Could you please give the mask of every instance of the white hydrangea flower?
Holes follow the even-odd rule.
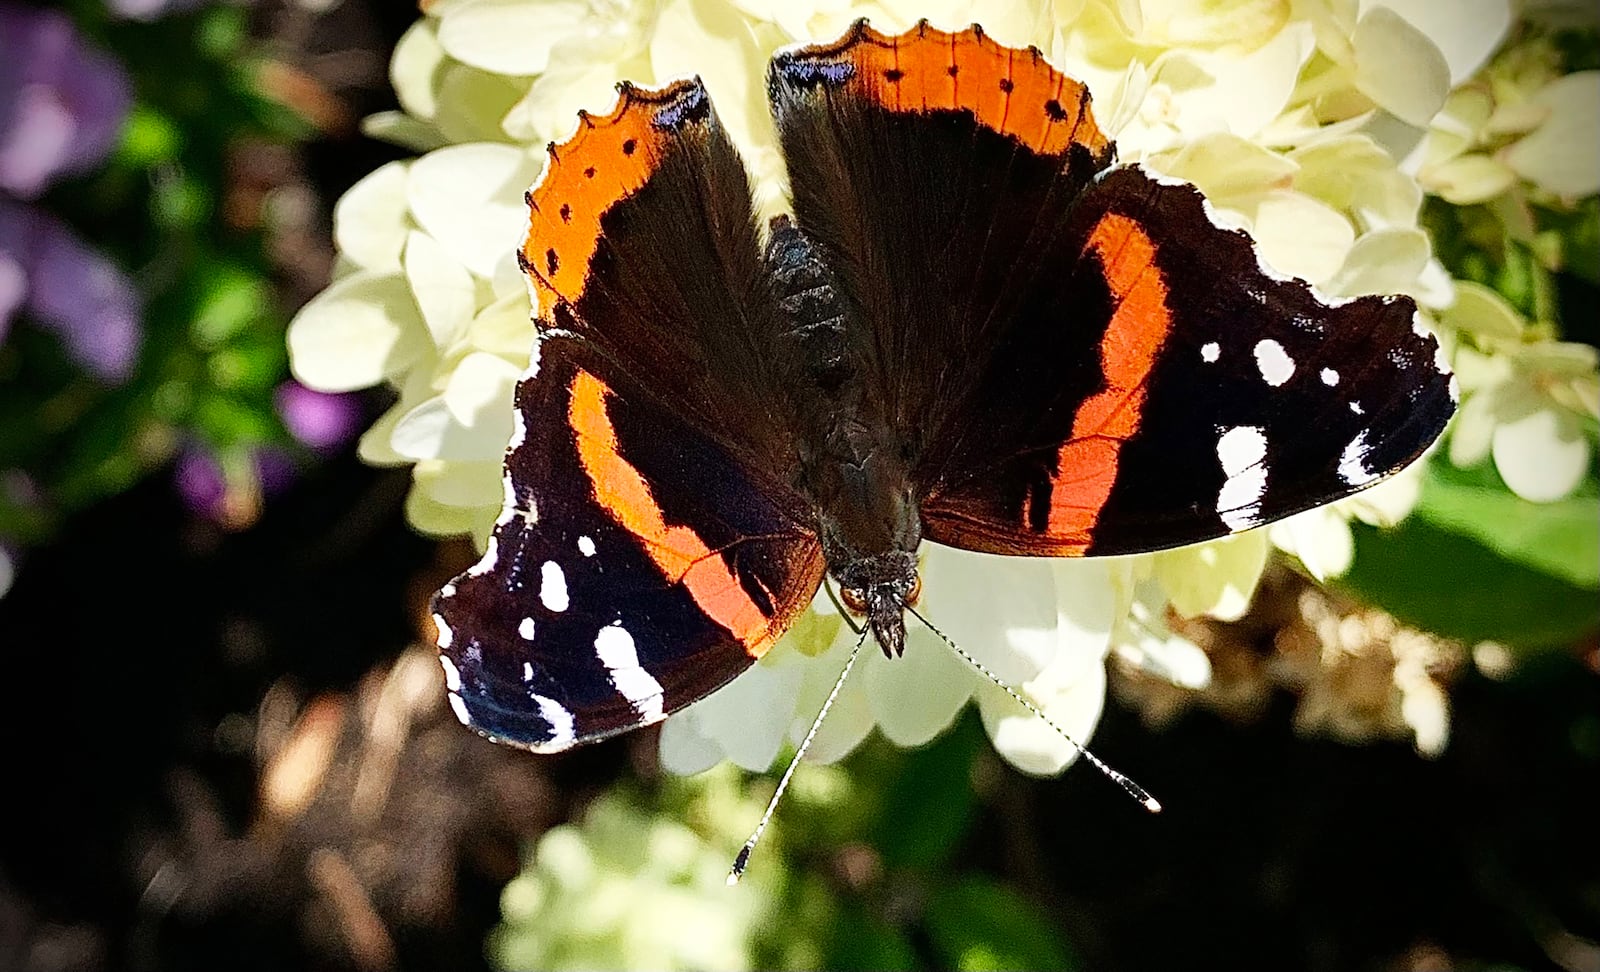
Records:
[[[968,0],[638,0],[434,0],[395,51],[392,77],[403,111],[368,119],[368,130],[426,154],[379,169],[349,192],[334,213],[341,260],[336,281],[299,313],[288,336],[295,373],[310,387],[341,390],[387,383],[400,399],[363,437],[360,454],[371,463],[413,465],[407,518],[426,533],[486,535],[500,505],[499,462],[510,433],[510,396],[534,341],[528,296],[512,255],[526,219],[521,195],[542,164],[542,144],[570,132],[578,108],[603,109],[619,78],[650,85],[687,72],[700,73],[753,175],[763,216],[784,209],[782,167],[761,83],[768,58],[783,43],[834,36],[857,16],[898,31],[924,16],[947,28],[978,21],[1003,44],[1038,46],[1095,91],[1097,118],[1118,139],[1122,157],[1200,184],[1223,215],[1254,232],[1268,261],[1335,294],[1405,291],[1435,309],[1451,303],[1451,288],[1416,221],[1422,190],[1362,128],[1377,114],[1425,127],[1455,81],[1471,73],[1497,42],[1509,15],[1503,0],[1474,0],[1472,17],[1439,17],[1421,2],[1288,4],[1285,0],[1026,0],[998,8]],[[924,610],[958,642],[1084,742],[1099,719],[1108,651],[1186,684],[1204,684],[1205,656],[1164,629],[1165,610],[1235,618],[1245,610],[1268,554],[1268,530],[1133,560],[1050,563],[967,554],[926,545]],[[1069,744],[966,666],[913,620],[906,656],[890,662],[868,651],[814,745],[813,757],[838,759],[875,727],[900,745],[926,741],[974,698],[999,752],[1026,772],[1058,772],[1076,754]],[[794,631],[733,685],[668,721],[661,744],[667,765],[691,771],[722,759],[760,768],[804,732],[843,662],[852,635],[824,597]],[[1348,560],[1347,506],[1270,533],[1323,575],[1338,572]]]
[[[1504,482],[1518,495],[1535,502],[1551,502],[1569,495],[1589,472],[1595,446],[1592,438],[1595,419],[1600,419],[1600,354],[1590,345],[1552,340],[1546,330],[1525,323],[1497,293],[1478,284],[1462,283],[1458,300],[1445,319],[1473,340],[1458,351],[1455,361],[1464,399],[1450,435],[1448,455],[1456,466],[1473,466],[1491,457]]]
[[[1086,741],[1097,722],[1104,695],[1104,658],[1131,598],[1131,561],[1044,561],[970,553],[929,543],[922,553],[923,609],[929,619],[998,677],[1015,687],[1077,741]],[[1057,733],[979,675],[926,628],[910,620],[904,657],[892,659],[866,649],[813,742],[809,757],[828,763],[852,751],[874,727],[899,746],[916,746],[931,740],[975,696],[985,726],[1001,754],[1025,773],[1058,773],[1078,752]],[[806,733],[858,636],[823,596],[800,627],[744,676],[666,722],[661,741],[662,764],[676,773],[695,773],[726,759],[752,770],[768,769],[785,741],[798,743]]]
[[[1428,191],[1459,205],[1486,202],[1517,190],[1519,180],[1544,197],[1571,201],[1600,192],[1600,70],[1560,75],[1557,70],[1558,55],[1546,38],[1540,36],[1506,51],[1484,75],[1453,91],[1428,133],[1404,163]]]
[[[774,920],[773,910],[787,880],[781,856],[772,853],[746,875],[756,893],[729,894],[726,885],[730,849],[743,840],[751,819],[761,811],[761,800],[740,782],[732,767],[671,789],[665,797],[675,811],[652,810],[624,792],[608,791],[587,808],[581,821],[553,827],[537,841],[521,873],[507,884],[501,895],[502,922],[487,943],[499,967],[518,969],[749,969],[757,967],[754,942]],[[783,946],[792,958],[816,960],[815,949],[801,938]],[[794,797],[806,803],[808,787],[800,787]]]

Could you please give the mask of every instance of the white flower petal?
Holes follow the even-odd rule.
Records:
[[[414,466],[412,488],[407,497],[405,507],[406,519],[419,531],[432,536],[472,536],[478,549],[483,549],[498,511],[498,503],[493,507],[463,507],[442,502],[431,494],[434,486],[456,471],[451,468],[454,464],[436,461],[423,461]]]
[[[615,85],[619,79],[641,81],[651,76],[645,66],[598,60],[547,72],[533,81],[525,96],[509,108],[501,123],[504,131],[513,138],[530,143],[562,139],[574,130],[577,110],[584,108],[596,114],[605,111],[616,101]]]
[[[1254,199],[1251,232],[1258,249],[1269,264],[1278,271],[1316,283],[1327,281],[1344,264],[1355,237],[1354,229],[1346,217],[1318,200],[1291,190],[1274,190]]]
[[[1522,177],[1549,191],[1565,197],[1576,198],[1600,192],[1600,71],[1591,70],[1569,74],[1551,83],[1534,95],[1533,101],[1550,109],[1550,115],[1538,129],[1508,148],[1503,160]]]
[[[510,361],[527,363],[531,358],[531,353],[536,340],[536,330],[531,318],[531,299],[525,288],[521,292],[499,299],[480,310],[469,325],[468,339],[474,348],[495,354]]]
[[[1427,36],[1398,14],[1386,7],[1375,7],[1362,14],[1352,37],[1355,60],[1355,81],[1360,91],[1401,120],[1415,127],[1424,128],[1443,104],[1451,86],[1450,67],[1441,51]]]
[[[343,278],[308,302],[290,323],[287,338],[293,373],[302,383],[322,391],[345,391],[368,387],[405,371],[427,351],[431,344],[414,299],[401,276],[362,272]]]
[[[1448,65],[1451,85],[1457,85],[1468,79],[1484,65],[1509,30],[1512,20],[1512,9],[1507,0],[1385,0],[1370,0],[1362,4],[1363,13],[1370,5],[1381,5],[1394,11],[1428,38],[1439,50]]]
[[[1194,183],[1215,206],[1229,206],[1233,197],[1258,195],[1287,184],[1297,173],[1299,166],[1288,158],[1236,135],[1216,131],[1189,141],[1176,151],[1162,154],[1150,160],[1151,165],[1163,173]]]
[[[397,272],[401,265],[401,254],[410,225],[406,195],[407,163],[396,161],[382,166],[359,181],[340,198],[333,211],[334,238],[341,255],[363,269],[384,272]]]
[[[761,772],[770,768],[787,735],[805,674],[804,665],[763,662],[752,666],[731,683],[691,706],[699,734],[717,741],[726,758],[751,772]]]
[[[1294,188],[1327,204],[1336,210],[1351,211],[1370,225],[1415,225],[1423,195],[1413,178],[1399,171],[1392,157],[1365,134],[1348,134],[1334,137],[1325,131],[1317,141],[1290,152],[1290,158],[1301,167],[1294,181]]]
[[[1503,162],[1485,155],[1470,153],[1420,170],[1419,178],[1434,194],[1456,205],[1470,205],[1485,202],[1502,194],[1514,184],[1517,174]]]
[[[448,349],[474,315],[477,290],[471,275],[449,252],[428,234],[413,230],[407,237],[404,256],[405,275],[435,345],[441,350]]]
[[[1025,709],[996,686],[989,685],[979,690],[979,708],[983,723],[997,751],[1018,770],[1033,775],[1052,775],[1060,772],[1077,759],[1080,751],[1053,727]],[[1088,745],[1103,709],[1106,683],[1104,664],[1098,662],[1068,684],[1046,693],[1027,692],[1050,720],[1080,745]]]
[[[1344,574],[1353,562],[1354,546],[1348,522],[1328,506],[1306,511],[1272,525],[1269,529],[1273,544],[1297,557],[1313,577],[1321,581]]]
[[[438,30],[438,42],[451,57],[484,70],[507,75],[534,75],[546,69],[553,47],[564,39],[589,14],[588,5],[578,0],[469,0],[455,7],[441,20]]]
[[[390,442],[397,453],[415,459],[492,461],[502,456],[513,432],[512,392],[521,370],[498,356],[473,351],[454,370],[442,395],[419,404],[397,422]]]
[[[1448,456],[1452,464],[1460,468],[1475,466],[1489,455],[1496,423],[1497,391],[1492,387],[1467,396],[1460,406],[1450,426]]]
[[[503,463],[497,459],[486,461],[468,461],[456,460],[437,464],[432,467],[432,472],[424,477],[428,494],[433,500],[446,505],[468,509],[498,510],[504,500],[502,483]]]
[[[843,687],[814,738],[807,755],[807,760],[822,763],[836,762],[849,754],[871,733],[874,723],[869,696],[860,668],[870,657],[863,657]],[[798,697],[792,709],[789,736],[791,743],[798,745],[808,732],[845,664],[858,636],[847,626],[840,622],[833,642],[827,651],[804,662],[805,677]],[[876,651],[875,646],[868,644],[861,649],[864,653]]]
[[[949,725],[971,696],[980,676],[929,632],[919,627],[913,619],[907,633],[905,653],[898,659],[886,659],[869,644],[865,650],[873,653],[862,659],[859,673],[874,721],[888,739],[900,746],[914,746],[927,742]]]
[[[1254,530],[1217,540],[1153,554],[1151,561],[1152,575],[1167,592],[1173,608],[1186,617],[1208,615],[1223,620],[1235,620],[1245,613],[1265,565],[1268,542],[1267,530]]]
[[[362,134],[372,139],[389,143],[417,154],[428,152],[443,146],[446,141],[435,126],[401,111],[387,111],[371,114],[362,119],[359,127]]]
[[[417,159],[411,165],[407,187],[410,208],[418,224],[478,277],[490,278],[503,255],[519,246],[529,216],[522,196],[538,171],[539,161],[520,149],[494,143],[472,143],[444,148]]]
[[[756,45],[750,26],[733,8],[720,4],[675,0],[661,10],[649,51],[656,78],[698,75],[704,82],[718,116],[737,147],[759,142],[770,144],[775,138],[763,81],[766,58]]]
[[[1173,85],[1178,129],[1190,135],[1216,130],[1226,131],[1245,137],[1254,136],[1282,113],[1294,91],[1297,78],[1315,46],[1311,27],[1297,22],[1276,33],[1267,43],[1245,55],[1196,55],[1196,62],[1210,79],[1210,84],[1180,83],[1172,71],[1161,70],[1156,79]]]
[[[1569,415],[1547,407],[1497,425],[1493,434],[1492,450],[1496,467],[1508,486],[1522,498],[1535,502],[1552,502],[1568,495],[1582,480],[1589,470],[1592,447],[1577,420]]]
[[[1339,272],[1327,285],[1336,294],[1351,295],[1382,293],[1410,293],[1416,289],[1418,280],[1431,256],[1429,239],[1425,233],[1417,229],[1393,227],[1378,229],[1362,235],[1351,247]]]
[[[411,464],[414,460],[395,451],[392,444],[392,436],[397,423],[413,409],[434,395],[432,383],[434,369],[426,358],[412,368],[404,377],[399,398],[360,438],[357,452],[362,461],[373,465],[386,466]]]
[[[701,732],[697,719],[693,715],[695,706],[691,706],[670,717],[663,723],[658,743],[660,763],[663,769],[672,774],[682,776],[694,775],[710,769],[723,760],[724,752],[719,742]]]
[[[439,107],[435,122],[443,138],[450,143],[501,142],[510,137],[503,127],[504,117],[526,94],[530,81],[491,73],[469,66],[450,62],[441,67],[437,84]]]
[[[1479,283],[1463,280],[1456,283],[1456,300],[1440,317],[1451,327],[1488,337],[1514,341],[1520,341],[1524,327],[1524,320],[1499,293]]]
[[[444,60],[444,51],[437,39],[436,22],[424,17],[407,29],[395,46],[390,65],[389,77],[400,104],[406,113],[419,119],[433,120],[437,109],[435,90],[436,73]]]
[[[1188,640],[1172,633],[1165,621],[1167,602],[1160,584],[1147,581],[1137,586],[1140,596],[1119,628],[1113,649],[1121,659],[1147,673],[1164,679],[1179,687],[1199,690],[1210,686],[1212,673],[1209,657],[1200,648]]]

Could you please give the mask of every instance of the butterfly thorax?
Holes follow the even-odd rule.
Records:
[[[846,323],[854,310],[844,301],[832,272],[812,242],[785,217],[774,220],[767,255],[782,321],[780,348],[793,397],[800,472],[799,487],[815,505],[824,557],[850,606],[864,613],[886,655],[900,655],[904,644],[903,611],[916,585],[916,549],[921,539],[921,525],[908,465],[886,419],[853,364]]]

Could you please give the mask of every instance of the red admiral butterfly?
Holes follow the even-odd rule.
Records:
[[[1088,90],[1049,67],[1038,50],[1001,47],[975,26],[953,35],[922,24],[896,37],[859,23],[837,42],[780,53],[770,64],[767,92],[791,180],[794,217],[775,220],[763,249],[745,170],[698,79],[651,91],[623,84],[613,113],[581,118],[527,197],[532,222],[520,255],[539,309],[536,360],[516,389],[516,431],[505,459],[505,506],[482,560],[442,589],[434,603],[450,701],[462,721],[493,740],[550,753],[656,722],[727,683],[768,650],[831,575],[890,656],[904,650],[904,613],[917,595],[916,549],[924,539],[976,551],[1029,556],[1100,556],[1156,550],[1224,536],[1347,496],[1408,465],[1441,432],[1455,405],[1451,378],[1408,297],[1327,298],[1261,264],[1246,233],[1220,225],[1195,187],[1114,162],[1114,146],[1093,120]]]

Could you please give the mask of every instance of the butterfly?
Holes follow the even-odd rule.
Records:
[[[1331,299],[1263,264],[1247,234],[1222,222],[1195,187],[1115,160],[1115,146],[1095,121],[1088,89],[1052,68],[1038,50],[1003,47],[976,26],[951,34],[924,23],[893,37],[860,21],[839,40],[780,52],[770,63],[766,90],[789,178],[794,213],[758,227],[745,168],[698,78],[648,90],[622,83],[616,108],[603,117],[583,113],[527,195],[531,223],[518,256],[535,300],[538,347],[515,393],[515,430],[504,461],[504,507],[480,561],[440,589],[433,606],[450,702],[462,722],[496,741],[550,753],[654,723],[725,685],[769,650],[830,577],[890,657],[904,651],[905,614],[917,598],[917,549],[925,540],[979,552],[1073,558],[1153,551],[1229,535],[1348,496],[1407,466],[1438,436],[1455,408],[1456,390],[1439,348],[1404,295]]]

